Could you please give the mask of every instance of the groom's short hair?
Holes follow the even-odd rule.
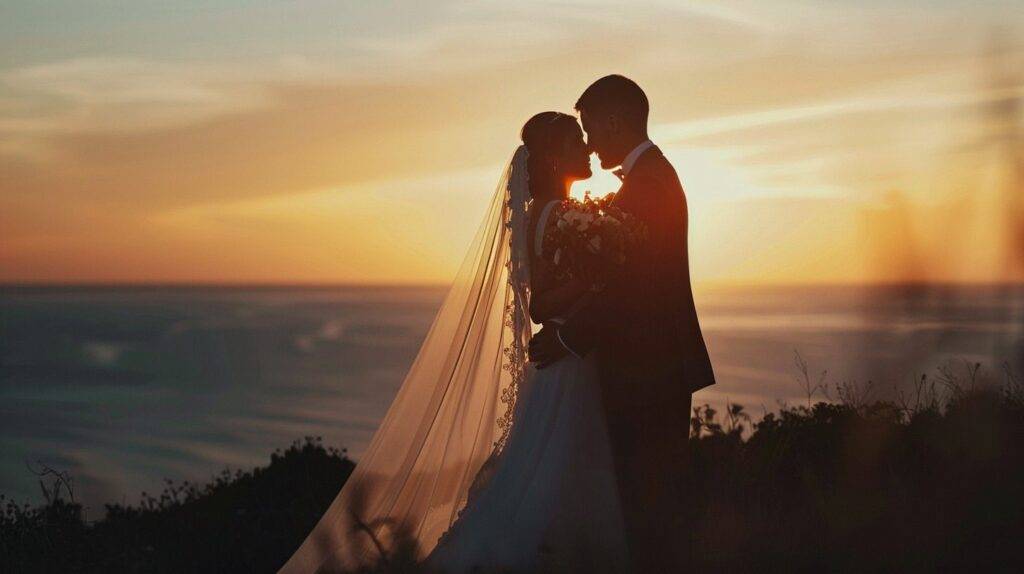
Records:
[[[646,95],[639,85],[624,76],[614,74],[600,78],[589,86],[580,97],[575,105],[575,109],[580,112],[585,110],[589,114],[614,114],[637,128],[646,129],[649,112],[649,103]]]

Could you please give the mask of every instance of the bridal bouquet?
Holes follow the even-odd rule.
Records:
[[[612,206],[615,193],[593,200],[587,191],[582,201],[570,198],[555,206],[545,230],[542,245],[542,257],[554,266],[556,276],[559,280],[582,279],[597,289],[601,288],[609,272],[624,264],[632,250],[646,238],[647,231],[645,225],[636,217]]]

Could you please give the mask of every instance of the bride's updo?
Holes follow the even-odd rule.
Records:
[[[537,113],[525,123],[521,131],[521,140],[529,151],[528,168],[531,195],[533,199],[559,198],[564,192],[564,177],[560,170],[559,160],[563,153],[565,142],[579,131],[575,116],[553,111]]]

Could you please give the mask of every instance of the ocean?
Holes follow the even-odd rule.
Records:
[[[247,468],[268,463],[271,452],[305,436],[321,436],[326,444],[343,447],[358,461],[402,380],[446,291],[439,287],[108,287],[0,286],[0,493],[15,501],[37,503],[42,497],[36,473],[47,467],[71,475],[76,499],[85,505],[87,518],[101,518],[104,502],[136,503],[142,492],[159,493],[166,479],[204,481],[225,468]],[[797,352],[815,380],[823,370],[831,383],[872,383],[871,398],[891,398],[897,385],[905,389],[924,372],[934,376],[942,365],[962,374],[970,363],[982,362],[982,373],[994,379],[1004,376],[1004,364],[1020,376],[1024,362],[1024,286],[888,287],[819,286],[697,289],[698,311],[719,383],[694,395],[694,404],[741,403],[755,419],[783,404],[805,404],[808,397],[798,381]]]

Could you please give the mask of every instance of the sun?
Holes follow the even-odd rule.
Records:
[[[621,187],[622,183],[618,178],[609,171],[603,170],[600,166],[600,161],[595,155],[591,155],[591,167],[593,175],[590,179],[575,182],[572,187],[570,192],[571,196],[577,199],[582,199],[585,192],[589,191],[593,197],[600,197],[616,191]]]

